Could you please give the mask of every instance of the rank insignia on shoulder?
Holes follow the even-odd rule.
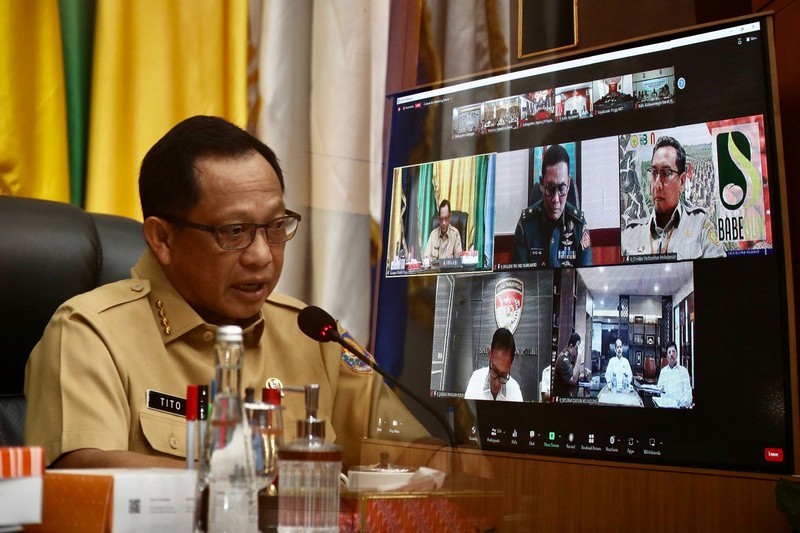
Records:
[[[711,243],[716,246],[720,243],[714,224],[710,220],[706,220],[704,225],[708,232],[708,238]]]
[[[341,356],[343,363],[356,373],[362,373],[366,374],[372,372],[372,368],[366,363],[343,347],[341,349]],[[372,360],[374,360],[371,355],[358,344],[347,331],[342,328],[341,335],[342,337],[347,339],[351,343],[357,346]]]

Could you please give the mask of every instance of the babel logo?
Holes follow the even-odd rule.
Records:
[[[521,280],[514,278],[508,278],[499,281],[496,285],[495,290],[495,318],[498,328],[507,328],[513,334],[519,324],[523,308],[524,294],[524,285]]]
[[[722,205],[729,210],[735,210],[742,206],[747,198],[749,190],[757,192],[760,188],[760,178],[757,170],[751,162],[751,146],[747,138],[741,131],[734,131],[718,134],[715,140],[719,172],[719,194]]]

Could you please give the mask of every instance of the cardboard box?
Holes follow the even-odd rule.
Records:
[[[0,447],[0,526],[5,526],[40,523],[42,515],[42,496],[43,492],[42,477],[44,470],[44,455],[42,447]]]
[[[499,523],[503,499],[502,493],[495,491],[451,491],[441,490],[428,492],[381,492],[371,491],[357,492],[343,491],[340,506],[340,530],[366,532],[378,532],[389,531],[396,533],[426,531],[483,531],[496,529]]]
[[[44,477],[44,509],[41,526],[27,526],[26,531],[37,532],[124,533],[157,531],[192,532],[197,472],[177,469],[82,469],[78,470],[48,470]]]

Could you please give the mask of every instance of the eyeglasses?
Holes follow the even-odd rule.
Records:
[[[502,384],[506,384],[509,381],[510,377],[509,375],[500,375],[494,365],[490,365],[489,370],[489,374],[492,379],[496,379],[498,381]]]
[[[554,197],[558,193],[559,197],[564,197],[568,194],[569,184],[562,184],[556,185],[551,183],[544,186],[545,194],[549,197]]]
[[[265,224],[249,223],[243,223],[229,224],[215,227],[192,222],[178,218],[164,215],[157,216],[175,224],[215,234],[218,245],[224,250],[240,250],[249,247],[255,238],[256,231],[263,228],[268,242],[274,245],[285,243],[295,235],[301,218],[299,214],[286,209],[286,215],[273,220]]]
[[[677,170],[674,170],[670,168],[666,168],[660,169],[652,167],[647,170],[651,180],[655,181],[656,178],[660,178],[662,183],[666,184],[670,182],[676,176],[680,174]]]

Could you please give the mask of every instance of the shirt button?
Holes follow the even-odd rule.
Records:
[[[207,342],[213,341],[214,337],[214,333],[211,331],[204,331],[202,335],[202,339]]]
[[[134,281],[131,285],[131,289],[136,292],[141,292],[143,289],[143,287],[141,283],[137,281]]]
[[[179,443],[177,438],[173,436],[172,435],[169,440],[170,447],[173,449],[177,449]]]

